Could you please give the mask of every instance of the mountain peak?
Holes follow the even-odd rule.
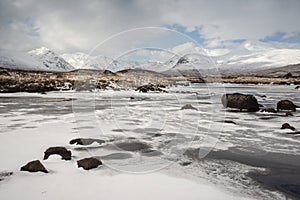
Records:
[[[28,52],[30,54],[42,55],[48,53],[48,52],[52,52],[49,48],[45,47],[42,47],[35,49]]]

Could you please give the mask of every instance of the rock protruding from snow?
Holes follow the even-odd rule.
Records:
[[[101,165],[102,165],[102,163],[100,159],[93,157],[89,157],[91,158],[85,158],[77,161],[78,168],[82,167],[84,170],[88,170],[96,168]]]
[[[28,163],[22,167],[21,166],[21,171],[36,172],[41,172],[48,173],[47,169],[44,166],[39,160],[36,160],[32,161]]]
[[[90,145],[95,142],[96,143],[100,144],[105,143],[105,140],[98,139],[88,138],[75,138],[77,139],[72,139],[69,143],[69,144],[84,145]]]
[[[194,107],[190,104],[187,104],[183,106],[182,105],[181,110],[189,109],[193,110],[197,110],[198,109]]]
[[[282,124],[281,130],[282,129],[289,129],[295,131],[295,127],[294,127],[287,123],[286,123]]]
[[[60,155],[62,160],[71,160],[71,151],[68,150],[64,147],[51,147],[47,149],[44,153],[44,160],[46,160],[52,155]]]

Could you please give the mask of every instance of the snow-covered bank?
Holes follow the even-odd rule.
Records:
[[[61,171],[51,174],[46,175],[42,174],[18,174],[10,181],[1,185],[0,193],[1,199],[26,199],[30,200],[35,199],[72,199],[76,200],[89,199],[103,199],[107,200],[128,199],[135,200],[146,199],[153,200],[151,199],[164,200],[170,199],[177,200],[185,199],[192,200],[206,199],[221,200],[246,200],[247,198],[238,197],[217,188],[204,182],[200,184],[188,180],[170,177],[159,173],[142,175],[133,175],[127,174],[109,175],[110,171],[106,169],[101,169],[88,172],[78,170],[73,166],[69,167],[62,165]]]

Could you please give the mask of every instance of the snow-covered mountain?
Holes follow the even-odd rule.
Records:
[[[74,67],[53,51],[45,47],[41,47],[41,48],[36,49],[28,52],[28,54],[36,60],[42,63],[45,67],[51,71],[69,71],[74,70]]]
[[[179,45],[167,51],[175,53],[170,58],[170,53],[166,54],[162,53],[160,56],[165,58],[164,61],[148,60],[124,60],[120,59],[116,60],[102,55],[92,56],[81,52],[77,53],[59,55],[52,51],[44,47],[27,52],[16,52],[0,51],[0,67],[29,70],[54,71],[70,71],[76,69],[85,69],[102,70],[106,69],[114,72],[126,69],[142,69],[155,71],[159,72],[170,71],[198,70],[201,74],[224,72],[243,72],[260,70],[300,63],[300,49],[291,48],[275,47],[267,43],[259,42],[247,41],[230,50],[228,49],[203,49],[190,43]]]
[[[0,53],[0,67],[3,68],[15,69],[26,70],[32,70],[36,71],[39,70],[43,71],[46,70],[46,67],[39,62],[33,58],[26,52],[17,52],[1,50]]]
[[[211,54],[209,50],[206,50],[206,54],[199,52],[197,47],[196,47],[188,52],[195,52],[186,54],[179,58],[175,56],[167,62],[175,64],[170,70],[176,71],[181,70],[197,70],[202,73],[207,74],[205,73],[232,72],[243,72],[260,70],[272,68],[280,67],[288,65],[300,63],[300,49],[276,48],[274,46],[261,42],[250,42],[248,41],[241,44],[235,48],[229,51],[224,50],[225,54],[221,55],[217,54]]]
[[[8,51],[2,50],[0,52],[0,67],[5,68],[25,70],[43,71],[62,72],[74,70],[74,67],[67,62],[57,54],[54,52],[44,47],[37,49],[27,52]]]
[[[114,60],[103,55],[93,56],[79,52],[72,54],[64,54],[60,56],[63,58],[68,62],[74,67],[77,69],[84,69],[103,70],[105,69],[116,72],[125,69],[146,69],[155,71],[159,71],[160,66],[161,68],[161,64],[160,62],[152,61],[142,61]]]
[[[300,49],[276,48],[272,46],[262,42],[245,42],[225,55],[214,57],[213,58],[216,62],[217,66],[222,70],[235,71],[251,71],[271,68],[284,66],[294,64],[300,63]]]

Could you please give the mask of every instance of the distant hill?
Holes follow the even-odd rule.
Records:
[[[258,76],[271,77],[285,77],[290,75],[286,75],[289,73],[292,75],[290,76],[292,77],[300,78],[300,64],[297,64],[293,65],[289,65],[282,67],[274,68],[263,70],[259,70],[255,72],[249,73],[252,75]]]

